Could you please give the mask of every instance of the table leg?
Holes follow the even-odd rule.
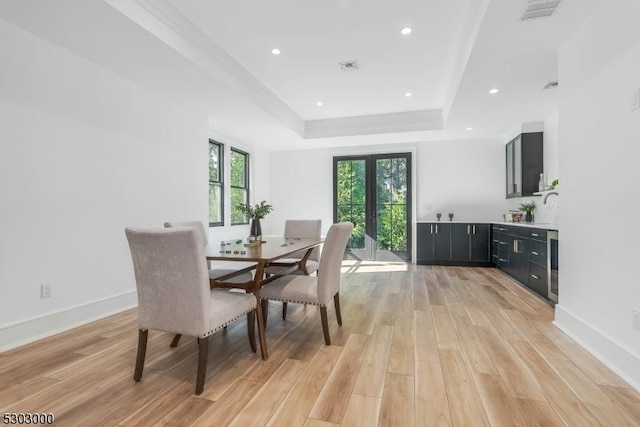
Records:
[[[259,262],[256,269],[254,280],[254,288],[253,292],[255,296],[257,301],[256,314],[258,325],[258,333],[260,342],[262,358],[264,361],[268,360],[268,355],[266,339],[265,332],[265,328],[261,304],[260,295],[260,287],[265,268],[265,262]]]

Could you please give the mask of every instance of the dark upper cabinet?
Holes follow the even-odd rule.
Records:
[[[457,261],[489,262],[490,258],[490,241],[489,237],[490,233],[490,228],[489,224],[467,224],[457,223],[453,225],[452,246],[452,260]]]
[[[538,186],[541,172],[543,173],[543,132],[534,132],[530,133],[522,133],[506,144],[506,198],[531,196],[535,192],[539,190]]]

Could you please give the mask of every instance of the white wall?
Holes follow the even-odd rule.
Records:
[[[635,0],[615,0],[600,3],[583,27],[562,47],[559,57],[560,96],[560,148],[562,211],[560,238],[560,303],[556,308],[556,323],[634,384],[636,388],[640,388],[640,331],[632,329],[632,308],[640,309],[640,291],[638,269],[640,230],[636,225],[636,214],[632,207],[637,205],[637,192],[640,185],[638,162],[640,155],[640,109],[631,112],[630,103],[631,93],[640,87],[640,3]]]
[[[271,154],[271,170],[272,198],[275,210],[271,215],[270,233],[283,233],[285,219],[290,218],[320,218],[323,222],[323,232],[327,231],[333,220],[333,156],[395,152],[413,152],[414,196],[414,220],[435,220],[435,212],[442,212],[445,221],[449,212],[453,212],[455,221],[498,221],[506,208],[504,189],[505,166],[504,161],[504,149],[506,141],[496,140],[468,140],[463,141],[427,142],[405,145],[398,145],[275,152]]]
[[[16,345],[21,341],[119,310],[136,302],[132,265],[124,233],[125,226],[161,226],[165,220],[175,218],[207,218],[207,117],[158,96],[133,83],[51,44],[0,21],[0,197],[0,349]],[[41,282],[53,282],[53,298],[40,299]]]
[[[417,220],[435,220],[438,212],[442,213],[442,220],[448,220],[448,213],[454,213],[454,220],[483,222],[500,221],[506,208],[505,192],[504,188],[505,170],[504,152],[506,141],[500,140],[465,140],[421,143],[417,145],[417,154],[415,161],[417,177],[414,189],[417,197]]]

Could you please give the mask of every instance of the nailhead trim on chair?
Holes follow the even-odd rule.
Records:
[[[295,303],[312,305],[317,306],[324,307],[328,306],[326,304],[312,303],[314,302],[304,301],[292,300],[288,299],[268,298],[263,298],[261,299],[276,301],[291,303]]]
[[[248,313],[256,309],[254,308],[243,313],[228,321],[214,329],[207,332],[198,338],[204,338],[212,334],[230,324],[244,316]]]

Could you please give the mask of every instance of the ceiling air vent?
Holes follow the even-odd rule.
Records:
[[[558,87],[558,83],[557,81],[553,81],[548,83],[543,87],[543,90],[547,90],[556,88]]]
[[[521,17],[521,21],[552,16],[558,6],[561,2],[561,0],[528,0],[526,8],[522,16]]]
[[[352,61],[339,62],[338,64],[341,70],[344,71],[354,71],[359,69],[359,65],[357,60],[350,60]]]

